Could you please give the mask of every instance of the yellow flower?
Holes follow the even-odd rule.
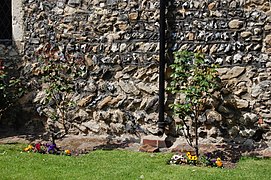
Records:
[[[197,161],[197,156],[193,156],[192,155],[191,160]]]
[[[29,151],[33,149],[33,146],[32,145],[28,145],[28,147],[23,149],[25,150],[23,151]]]

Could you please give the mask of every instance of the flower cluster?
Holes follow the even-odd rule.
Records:
[[[24,152],[35,152],[45,154],[53,154],[62,155],[66,155],[70,156],[71,155],[71,151],[67,149],[66,150],[62,150],[56,146],[57,145],[53,143],[49,143],[41,144],[43,143],[38,143],[34,145],[28,145],[25,149],[24,147]]]
[[[216,157],[218,158],[212,158],[212,157],[211,153],[208,153],[203,156],[202,157],[202,161],[206,166],[213,167],[218,167],[222,168],[223,167],[223,163],[221,159],[222,158]]]
[[[187,152],[185,155],[181,154],[176,155],[178,154],[172,155],[174,156],[170,159],[169,163],[172,164],[191,164],[196,165],[198,161],[198,157],[196,155],[192,155],[191,152]]]
[[[202,165],[210,167],[218,167],[222,168],[223,167],[223,163],[221,159],[222,158],[211,158],[211,153],[208,153],[200,157],[200,158],[195,155],[191,154],[191,152],[187,152],[186,154],[177,154],[173,155],[169,162],[169,164],[180,164],[197,165]]]

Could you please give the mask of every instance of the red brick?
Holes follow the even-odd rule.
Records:
[[[164,140],[150,139],[143,139],[143,145],[149,145],[155,147],[161,148],[165,148],[166,146],[165,141]]]

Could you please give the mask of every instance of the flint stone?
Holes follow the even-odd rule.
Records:
[[[140,93],[140,92],[136,87],[133,82],[129,81],[125,81],[127,82],[120,80],[119,83],[120,88],[125,92],[130,94],[139,95]]]
[[[123,112],[120,110],[113,110],[112,113],[112,122],[113,122],[117,123],[115,122],[122,123],[124,122],[124,112]]]
[[[251,96],[255,98],[259,96],[263,91],[261,87],[258,85],[254,85],[253,87],[252,85],[251,92]]]
[[[158,105],[158,103],[159,97],[157,96],[154,97],[149,99],[149,100],[145,108],[146,112],[148,110],[154,110],[155,111]]]
[[[78,100],[80,101],[76,104],[81,107],[85,106],[89,103],[91,102],[93,95],[89,95],[89,96],[82,98],[84,99]]]
[[[243,116],[244,120],[246,125],[251,124],[253,124],[258,121],[259,118],[257,114],[251,113],[245,113]]]
[[[208,136],[211,137],[215,137],[213,138],[217,137],[218,132],[217,134],[217,128],[216,127],[212,127],[211,129],[207,131]]]
[[[209,10],[213,10],[215,8],[216,4],[216,2],[213,2],[209,4],[208,7]]]
[[[83,126],[96,133],[98,133],[100,130],[100,126],[98,122],[91,120],[92,121],[83,122],[82,125]]]
[[[88,119],[89,119],[89,114],[85,111],[82,109],[80,109],[78,113],[76,113],[74,118],[73,119],[79,118],[82,120],[80,121],[84,121]]]
[[[137,20],[139,15],[138,16],[138,12],[133,12],[129,14],[129,17],[130,21],[136,21]]]
[[[68,5],[73,6],[77,6],[81,4],[81,0],[69,0],[68,3]]]
[[[108,103],[109,105],[109,103],[112,99],[112,97],[110,96],[105,97],[100,103],[99,101],[99,104],[97,106],[98,109],[100,109],[107,105]]]
[[[249,102],[245,100],[241,99],[236,99],[236,107],[240,109],[247,108],[249,106]]]
[[[155,93],[159,92],[158,91],[158,89],[157,85],[153,84],[145,83],[141,82],[137,84],[136,83],[137,88],[150,94]]]
[[[117,134],[122,134],[125,128],[125,126],[123,124],[119,123],[110,123],[110,132],[112,132],[112,131]]]
[[[251,129],[248,129],[240,131],[240,133],[239,134],[244,137],[252,137],[255,133],[256,131]]]
[[[229,135],[231,135],[233,137],[237,136],[239,133],[239,127],[238,126],[234,126],[230,129],[229,129],[228,133],[229,131]]]
[[[233,62],[236,63],[241,62],[242,61],[242,57],[243,57],[239,52],[237,55],[236,53],[233,57]]]
[[[222,119],[221,113],[220,115],[217,111],[211,110],[208,111],[206,111],[207,120],[208,122],[221,121]]]
[[[66,16],[68,15],[72,15],[76,13],[77,9],[72,7],[67,6],[64,8],[64,12]],[[70,17],[65,17],[64,22],[69,23],[67,22],[72,22],[72,18]]]
[[[243,21],[237,20],[239,19],[235,19],[229,22],[229,27],[232,29],[238,29],[242,27],[243,25]]]
[[[63,14],[64,10],[62,8],[56,7],[51,10],[56,13],[58,15],[59,15]]]
[[[270,31],[271,29],[271,25],[267,24],[269,25],[265,25],[264,28],[265,31]]]
[[[232,79],[238,77],[243,73],[244,73],[246,69],[247,68],[243,67],[236,66],[234,67],[227,72],[226,74],[221,77],[221,79]]]
[[[247,139],[243,144],[243,148],[246,150],[253,150],[255,145],[254,140],[250,139]],[[248,136],[251,137],[251,135]],[[249,134],[251,134],[250,132]]]
[[[264,40],[264,41],[267,45],[271,45],[271,35],[267,35]]]
[[[241,37],[246,38],[252,35],[252,34],[253,33],[249,32],[245,31],[247,32],[241,32]]]

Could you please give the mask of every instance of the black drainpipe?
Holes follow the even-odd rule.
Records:
[[[166,4],[165,1],[167,0],[160,0],[160,29],[159,33],[160,35],[159,50],[160,48],[159,57],[159,111],[158,130],[158,136],[162,136],[164,134],[166,123],[165,124],[164,111],[165,107],[164,103],[165,99],[165,30],[166,26],[165,17]]]

